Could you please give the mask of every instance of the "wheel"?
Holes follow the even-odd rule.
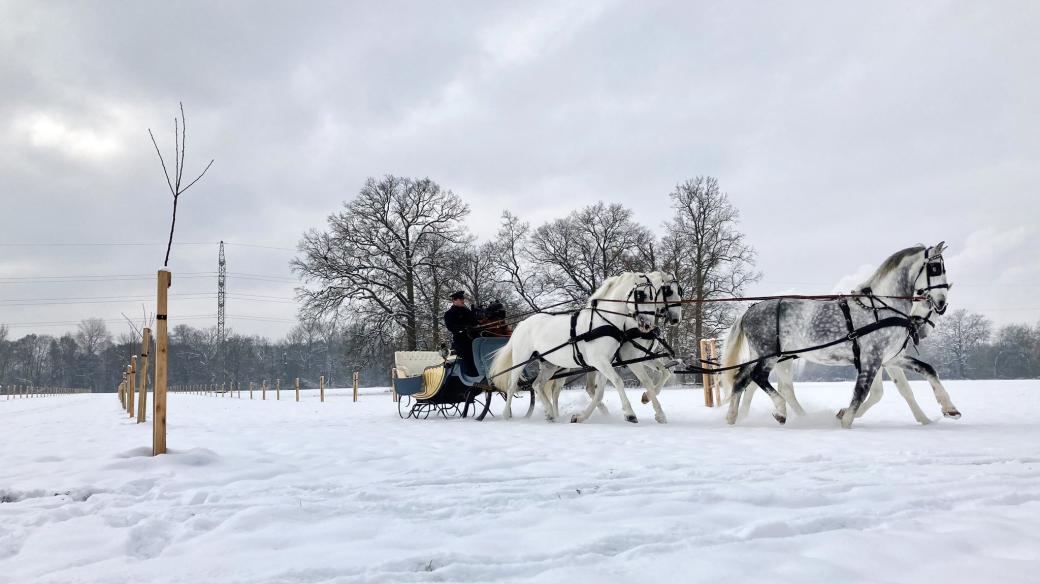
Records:
[[[476,421],[483,421],[489,414],[493,417],[500,417],[504,411],[506,403],[505,394],[497,391],[486,391],[475,395],[473,402]],[[534,391],[519,389],[514,392],[513,403],[513,416],[520,416],[521,411],[523,417],[528,418],[533,414],[535,403]],[[526,411],[522,411],[526,403]]]
[[[398,403],[398,408],[399,416],[403,419],[405,419],[412,416],[413,399],[410,395],[408,396],[399,396]]]

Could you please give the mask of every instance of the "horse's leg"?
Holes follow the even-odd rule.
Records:
[[[857,418],[861,417],[883,397],[884,390],[883,387],[883,370],[879,369],[871,384],[868,396],[866,400],[859,409],[856,414]],[[844,408],[838,411],[837,417],[842,420],[845,410]]]
[[[937,401],[940,405],[944,416],[955,419],[959,419],[961,414],[952,401],[948,393],[942,385],[933,367],[917,358],[901,355],[889,363],[895,366],[911,370],[925,377],[929,382],[933,390]]]
[[[738,418],[738,409],[741,403],[742,395],[745,391],[745,389],[751,381],[751,375],[758,363],[751,363],[740,367],[737,371],[732,388],[730,402],[726,417],[727,424],[734,425]]]
[[[540,366],[538,375],[534,381],[531,389],[535,391],[543,405],[545,412],[546,421],[552,422],[557,419],[554,401],[549,397],[554,389],[554,381],[550,381],[551,376],[556,372],[557,368],[544,362]]]
[[[731,396],[731,400],[736,400],[739,404],[739,419],[744,419],[749,413],[753,396],[758,386],[752,381],[743,392],[740,396],[735,395]]]
[[[590,399],[594,398],[596,392],[596,388],[606,382],[599,373],[595,371],[587,373],[585,389]],[[597,407],[600,412],[604,415],[609,415],[609,411],[606,406],[601,400]]]
[[[574,423],[582,422],[588,419],[602,401],[605,385],[602,383],[598,383],[588,405],[586,407],[581,413],[572,415],[571,422]],[[612,366],[608,363],[607,367],[612,373],[613,371]],[[588,358],[586,356],[586,362],[588,362]],[[595,366],[590,363],[590,365]]]
[[[921,409],[916,401],[912,390],[908,382],[904,371],[900,368],[892,366],[886,366],[885,368],[891,378],[895,383],[899,392],[909,406],[916,421],[922,425],[931,423],[931,421]]]
[[[666,375],[652,375],[649,367],[642,364],[634,364],[629,364],[629,368],[646,389],[645,395],[647,395],[652,404],[655,414],[655,420],[659,423],[666,423],[667,419],[657,397],[664,380],[668,379]]]
[[[623,379],[614,369],[610,358],[604,359],[596,359],[589,363],[598,370],[601,376],[607,380],[617,391],[622,404],[622,408],[625,416],[625,420],[631,423],[637,423],[638,421],[626,393]],[[600,383],[601,387],[597,387],[597,396],[602,399],[604,389]]]
[[[780,394],[791,407],[798,416],[805,416],[805,411],[798,401],[794,391],[793,378],[793,359],[789,359],[784,361],[779,361],[774,369],[777,375],[778,386],[778,390]]]
[[[867,396],[871,385],[881,366],[880,360],[876,359],[872,361],[861,361],[861,369],[857,377],[852,399],[849,406],[845,411],[841,420],[842,427],[847,429],[851,427],[857,412]]]
[[[776,362],[775,358],[758,363],[752,372],[752,378],[755,382],[772,400],[774,404],[774,410],[773,417],[781,424],[785,424],[787,417],[786,407],[787,403],[784,399],[769,382],[769,374],[771,369]]]

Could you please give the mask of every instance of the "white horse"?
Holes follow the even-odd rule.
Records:
[[[655,324],[662,319],[675,326],[682,320],[682,289],[677,280],[668,273],[657,271],[645,275],[651,283],[652,303],[655,307]],[[667,365],[675,359],[671,357],[659,358],[626,365],[646,389],[644,403],[651,402],[655,413],[655,420],[660,423],[667,423],[666,416],[657,397],[663,387],[672,376],[672,372]],[[646,357],[655,354],[666,353],[667,347],[651,335],[650,338],[632,338],[621,345],[618,355],[622,361],[629,361]],[[563,378],[550,383],[545,393],[552,396],[555,411],[559,411],[558,401],[563,389]],[[603,395],[596,389],[604,384],[606,380],[596,372],[586,390],[594,401],[597,394]],[[601,401],[596,404],[602,413],[607,414],[606,408]]]
[[[922,411],[915,398],[906,376],[904,369],[900,364],[902,359],[907,359],[914,363],[910,370],[917,371],[931,366],[915,358],[907,356],[904,351],[895,359],[884,363],[883,369],[895,383],[900,394],[906,402],[917,422],[923,425],[931,423],[931,419]],[[794,392],[793,378],[794,360],[779,362],[774,370],[777,375],[777,390],[798,416],[806,414]],[[961,415],[936,375],[925,375],[931,385],[936,400],[941,407],[944,416],[958,420]],[[934,326],[931,320],[935,311],[929,307],[927,301],[917,301],[913,305],[910,315],[915,321],[921,323],[917,327],[919,339],[924,339],[930,332],[929,327]],[[856,413],[857,418],[861,417],[884,396],[883,375],[880,371],[874,378],[867,399]],[[746,417],[757,385],[751,385],[744,393],[740,406],[740,418]],[[838,417],[842,417],[844,413],[844,408],[838,412]]]
[[[643,332],[651,331],[654,324],[654,311],[640,310],[640,292],[645,299],[645,277],[641,274],[630,272],[606,279],[584,307],[572,313],[553,314],[545,313],[535,314],[517,325],[506,345],[496,353],[489,373],[491,383],[508,395],[503,417],[511,418],[511,401],[525,363],[534,358],[541,360],[543,365],[534,384],[534,390],[543,404],[547,420],[552,421],[558,417],[552,398],[544,392],[546,383],[556,368],[576,368],[589,366],[601,373],[618,390],[628,421],[637,421],[625,394],[623,381],[613,368],[612,360],[622,341],[624,331],[634,327]],[[602,397],[602,386],[597,392],[599,399],[594,399],[582,414],[575,415],[571,421],[578,422],[586,420]]]
[[[786,421],[786,401],[769,382],[769,374],[781,358],[793,354],[814,362],[831,365],[854,364],[858,373],[852,400],[842,414],[842,427],[850,428],[876,375],[884,364],[890,363],[934,376],[934,370],[918,361],[905,357],[903,353],[914,327],[908,314],[912,307],[912,296],[925,296],[930,307],[940,314],[945,311],[948,286],[942,255],[944,243],[934,247],[916,246],[892,254],[860,289],[871,293],[871,306],[841,300],[815,300],[787,299],[769,300],[752,305],[735,322],[727,339],[721,366],[734,368],[722,373],[722,385],[731,395],[726,421],[731,424],[736,422],[741,395],[750,382],[754,382],[770,396],[774,404],[774,418],[782,424]],[[758,357],[755,361],[740,363],[745,342]]]

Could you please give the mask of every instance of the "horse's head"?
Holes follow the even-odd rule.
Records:
[[[654,272],[651,276],[655,281],[655,318],[663,318],[668,324],[675,325],[682,321],[682,312],[683,290],[677,279],[670,274],[663,272]]]
[[[655,303],[658,287],[652,275],[642,274],[635,274],[634,282],[627,299],[631,309],[630,315],[634,318],[637,328],[643,333],[651,331],[656,324],[658,310]]]
[[[947,298],[950,285],[947,280],[947,275],[942,255],[946,247],[945,242],[941,242],[933,247],[926,247],[924,251],[921,266],[913,283],[914,295],[923,296],[927,304],[927,308],[940,315],[944,314],[947,309]]]

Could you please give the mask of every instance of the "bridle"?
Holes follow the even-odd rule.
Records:
[[[940,289],[949,289],[950,285],[947,281],[940,284],[932,284],[932,279],[944,276],[946,271],[941,251],[931,257],[930,252],[933,248],[929,247],[924,250],[924,262],[913,280],[915,287],[923,274],[925,278],[925,287],[915,289],[915,296],[924,296],[927,300],[929,308],[929,314],[923,320],[930,323],[928,319],[933,311],[938,314],[943,316],[949,305],[937,306],[930,293],[931,290]]]
[[[682,287],[678,280],[673,278],[670,282],[662,285],[656,292],[654,297],[655,305],[660,306],[655,312],[655,320],[658,318],[666,317],[669,310],[677,307],[681,309],[682,305],[683,291]],[[677,298],[673,301],[669,301],[669,297]]]

